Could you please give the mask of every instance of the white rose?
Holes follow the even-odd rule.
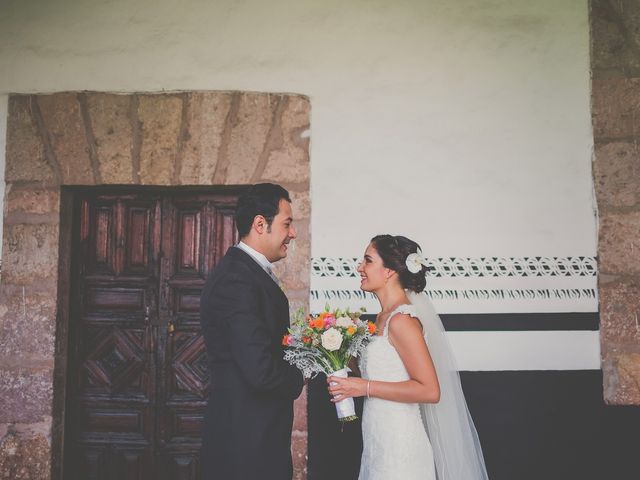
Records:
[[[350,317],[344,316],[337,318],[336,322],[336,326],[344,328],[348,328],[355,325],[354,324]]]
[[[321,341],[322,345],[326,350],[330,351],[334,351],[339,349],[341,345],[343,339],[343,335],[339,331],[334,328],[330,328],[321,335]]]

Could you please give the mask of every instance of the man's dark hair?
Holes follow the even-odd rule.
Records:
[[[270,183],[260,183],[252,186],[244,193],[239,198],[235,216],[237,228],[240,238],[245,237],[250,231],[254,219],[256,215],[261,215],[266,219],[269,230],[274,218],[278,214],[279,208],[279,203],[281,199],[291,202],[288,191],[279,185]]]

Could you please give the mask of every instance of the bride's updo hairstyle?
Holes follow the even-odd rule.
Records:
[[[384,234],[375,236],[371,239],[371,243],[379,254],[383,262],[384,267],[393,270],[398,273],[400,283],[403,288],[418,293],[422,292],[426,285],[426,278],[427,268],[423,264],[417,273],[410,272],[406,264],[406,260],[409,255],[416,252],[420,248],[417,243],[403,236],[395,236]]]

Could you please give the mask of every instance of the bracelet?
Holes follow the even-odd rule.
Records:
[[[370,398],[370,383],[371,383],[369,379],[367,382],[366,394],[367,398]]]

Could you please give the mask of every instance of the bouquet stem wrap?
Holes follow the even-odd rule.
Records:
[[[354,421],[357,417],[355,410],[355,405],[352,397],[339,401],[335,403],[338,419],[343,422]],[[346,378],[348,374],[346,367],[336,371],[330,375],[342,378]],[[334,385],[335,385],[335,382],[330,382]]]

